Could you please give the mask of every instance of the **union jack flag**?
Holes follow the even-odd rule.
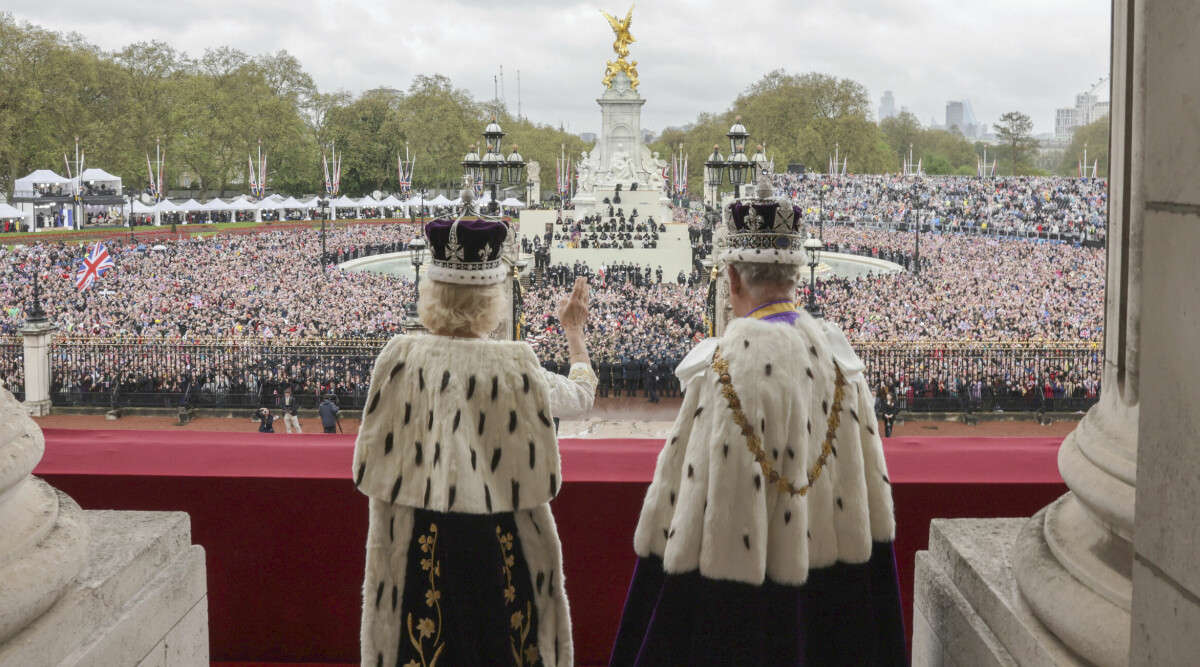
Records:
[[[75,285],[80,292],[87,289],[105,273],[115,265],[105,246],[101,242],[97,242],[91,246],[88,256],[79,261],[76,274]]]

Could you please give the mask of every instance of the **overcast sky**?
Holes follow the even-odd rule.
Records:
[[[1019,110],[1033,117],[1036,133],[1053,131],[1054,108],[1073,105],[1073,98],[1109,73],[1110,5],[1109,0],[851,0],[816,2],[773,0],[738,2],[643,0],[633,14],[631,60],[637,60],[643,98],[643,127],[656,130],[692,121],[699,112],[725,110],[742,90],[772,69],[825,73],[856,80],[867,87],[875,111],[884,90],[893,90],[897,106],[908,106],[925,124],[944,121],[946,100],[969,98],[980,122],[991,124],[1006,111]],[[597,105],[605,61],[612,58],[612,31],[598,9],[623,17],[629,6],[569,0],[204,0],[105,0],[38,0],[13,11],[16,17],[58,31],[75,31],[107,51],[135,41],[161,40],[195,56],[208,47],[227,45],[252,53],[285,49],[300,59],[322,90],[345,89],[354,93],[380,86],[407,88],[414,74],[443,74],[481,99],[492,99],[494,78],[503,65],[505,98],[514,113],[517,105],[517,70],[520,74],[521,112],[534,121],[567,125],[572,132],[597,131],[600,121]],[[1101,99],[1108,99],[1107,84],[1097,89]]]

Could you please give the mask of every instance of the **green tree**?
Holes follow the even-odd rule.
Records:
[[[1037,140],[1032,137],[1033,124],[1029,116],[1017,111],[1012,111],[1002,115],[995,128],[997,136],[1005,157],[1010,165],[1010,174],[1028,173],[1031,168],[1029,164],[1032,156],[1037,148]]]
[[[1087,153],[1088,167],[1098,164],[1098,176],[1104,178],[1108,177],[1108,147],[1110,124],[1107,115],[1087,125],[1076,129],[1071,142],[1063,154],[1061,162],[1056,171],[1061,175],[1074,176],[1078,174],[1078,165],[1083,158],[1085,145]]]

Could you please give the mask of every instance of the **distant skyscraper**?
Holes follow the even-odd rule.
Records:
[[[1092,123],[1108,114],[1110,105],[1108,101],[1100,102],[1094,93],[1090,91],[1076,94],[1074,107],[1067,107],[1056,109],[1055,120],[1055,139],[1059,141],[1070,141],[1076,128]]]
[[[964,99],[960,101],[948,101],[946,105],[944,129],[948,131],[957,131],[965,137],[975,138],[981,135],[983,126],[979,124],[975,116],[969,99]]]
[[[945,129],[952,132],[957,129],[960,133],[965,133],[964,110],[962,101],[948,101],[946,105],[945,116]]]
[[[881,99],[878,117],[879,121],[896,116],[895,100],[892,91],[888,90],[884,94]]]

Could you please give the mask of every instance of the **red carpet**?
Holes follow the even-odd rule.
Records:
[[[89,509],[178,510],[191,514],[194,541],[206,548],[210,609],[211,655],[217,661],[355,663],[366,528],[366,500],[350,483],[353,436],[46,429],[47,452],[36,472]],[[564,484],[552,507],[560,529],[578,662],[585,664],[605,663],[633,566],[632,535],[661,440],[565,440],[561,442]],[[1029,516],[1067,490],[1057,471],[1058,438],[941,438],[894,438],[884,442],[897,513],[897,552],[903,596],[911,615],[913,557],[926,546],[930,518]]]

